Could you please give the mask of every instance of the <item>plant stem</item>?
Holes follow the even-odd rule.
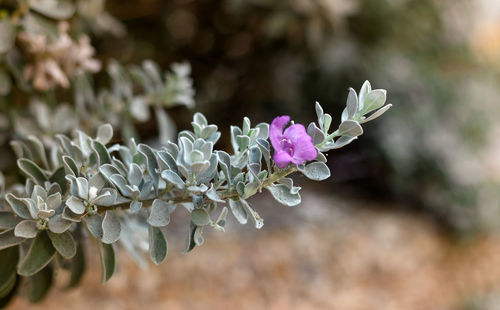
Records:
[[[272,185],[275,181],[276,182],[282,178],[287,176],[297,170],[296,166],[291,166],[284,170],[280,170],[267,178],[262,184],[261,188],[265,188]],[[164,199],[168,203],[173,205],[181,203],[187,203],[192,202],[192,197],[176,196],[173,197],[169,197]],[[126,203],[122,203],[112,206],[107,207],[101,206],[98,207],[98,213],[103,213],[107,210],[118,210],[116,209],[125,210],[130,207],[130,203]],[[221,195],[221,199],[226,200],[224,199],[236,198],[240,195],[235,191],[229,189]],[[155,199],[162,199],[156,196],[156,198],[140,201],[143,203],[143,207],[150,207]],[[254,195],[256,193],[252,193],[248,198]]]

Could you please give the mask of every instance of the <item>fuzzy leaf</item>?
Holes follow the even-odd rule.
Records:
[[[51,232],[59,234],[64,232],[69,229],[73,222],[64,218],[61,214],[57,214],[50,218],[50,219],[48,223],[48,227]]]
[[[112,139],[113,135],[113,129],[111,125],[109,124],[104,124],[98,127],[97,135],[96,140],[105,145]]]
[[[173,184],[174,185],[180,189],[183,189],[185,186],[185,184],[183,180],[174,172],[170,170],[164,170],[161,174],[162,179],[163,179],[169,183]]]
[[[16,268],[19,258],[19,247],[11,247],[0,251],[0,293],[7,291],[12,284],[12,282],[16,277]]]
[[[30,276],[35,274],[49,264],[53,257],[56,251],[51,242],[46,232],[42,231],[43,232],[39,233],[32,243],[25,257],[20,263],[18,267],[18,273],[23,276]]]
[[[37,233],[38,233],[37,222],[33,220],[24,220],[19,223],[15,226],[14,233],[16,237],[28,238],[32,238],[36,237]]]
[[[337,149],[342,147],[350,143],[357,138],[355,137],[346,136],[342,136],[338,139],[337,139],[333,145],[333,149]]]
[[[139,185],[143,178],[143,175],[141,169],[138,164],[133,163],[130,165],[130,169],[127,177],[130,184],[134,185],[139,186]]]
[[[46,296],[52,286],[53,280],[53,269],[51,266],[47,266],[34,275],[29,277],[28,280],[26,289],[28,300],[33,303],[40,301]]]
[[[28,177],[33,180],[36,184],[41,185],[43,185],[46,180],[47,182],[47,179],[40,168],[40,167],[30,160],[26,159],[19,159],[17,162],[19,169]]]
[[[147,164],[147,166],[146,164],[147,170],[153,181],[155,188],[158,188],[159,180],[159,175],[157,171],[158,169],[158,163],[153,151],[149,146],[142,144],[138,145],[138,150],[145,156]]]
[[[161,264],[165,259],[167,255],[167,241],[163,233],[160,228],[149,226],[148,230],[149,238],[149,254],[152,261],[157,265]]]
[[[215,202],[225,203],[225,201],[221,199],[221,198],[218,194],[216,190],[214,189],[213,184],[212,184],[210,188],[206,193],[207,198]]]
[[[303,174],[308,178],[312,180],[319,181],[321,181],[326,179],[331,176],[330,175],[330,171],[327,165],[321,162],[314,162],[305,166],[305,167],[302,171]]]
[[[103,283],[107,282],[112,276],[114,273],[116,266],[116,261],[114,249],[112,244],[107,244],[100,242],[99,243],[99,249],[101,261],[102,270],[102,274],[101,278],[102,282]]]
[[[103,230],[102,242],[109,244],[116,242],[120,237],[121,229],[121,225],[119,220],[115,212],[111,210],[107,210],[105,213],[104,218],[102,222],[102,232]]]
[[[10,229],[0,233],[0,250],[14,246],[19,244],[26,240],[25,239],[25,238],[16,237],[14,233],[14,229]]]
[[[69,232],[58,234],[47,231],[48,235],[54,247],[64,258],[69,259],[73,257],[76,253],[76,243],[72,236]]]
[[[76,287],[80,282],[82,278],[85,271],[86,266],[85,259],[85,255],[83,246],[79,243],[78,242],[76,249],[76,253],[72,260],[71,261],[71,267],[70,265],[71,274],[69,283],[67,287],[70,288]]]
[[[192,211],[191,215],[191,219],[194,224],[198,226],[203,226],[208,225],[211,221],[210,217],[206,210],[204,209],[196,209]]]
[[[76,214],[80,215],[84,213],[85,211],[85,205],[83,201],[81,199],[74,196],[70,196],[66,201],[66,205],[70,210]]]
[[[110,164],[111,162],[111,157],[106,148],[102,143],[98,141],[94,141],[93,143],[93,147],[98,156],[99,160],[99,165]]]
[[[245,209],[240,200],[227,199],[231,210],[234,216],[238,221],[238,222],[242,224],[246,224],[248,219],[248,215]]]
[[[244,199],[240,199],[240,201],[242,205],[246,210],[249,215],[250,213],[250,217],[256,229],[260,229],[263,227],[264,223],[264,222],[262,218]]]
[[[183,251],[184,255],[185,254],[193,250],[196,245],[196,244],[194,241],[194,235],[197,228],[197,227],[194,223],[190,222],[190,225],[186,240],[185,247]]]
[[[317,127],[315,123],[311,122],[308,127],[307,130],[308,135],[310,135],[313,139],[313,144],[316,145],[320,144],[321,143],[325,140],[325,134],[321,129]]]
[[[342,135],[346,136],[355,137],[359,136],[363,134],[363,130],[361,126],[360,126],[358,122],[351,120],[346,120],[341,123],[339,127],[339,134]]]
[[[13,228],[18,222],[13,213],[8,211],[0,211],[0,229],[4,230],[7,229]]]
[[[363,115],[364,114],[365,114],[380,108],[381,107],[385,104],[386,100],[386,90],[380,89],[375,89],[368,93],[364,99]]]
[[[130,197],[132,194],[127,187],[127,182],[125,178],[121,175],[117,174],[113,174],[115,175],[110,176],[110,181],[118,188],[121,193],[122,194],[127,197]]]
[[[155,199],[152,204],[151,211],[150,215],[147,221],[151,226],[156,227],[162,227],[168,225],[170,221],[170,216],[167,204],[162,200],[160,199]]]
[[[63,210],[62,217],[64,219],[73,222],[80,222],[83,215],[80,215],[73,212],[70,208],[66,206]],[[49,230],[50,228],[50,220],[49,222]],[[53,231],[56,232],[57,234],[57,231]]]
[[[101,215],[99,214],[94,214],[96,215],[89,216],[85,216],[83,219],[88,229],[92,234],[94,237],[100,240],[103,236],[102,223],[103,220]]]
[[[286,185],[282,184],[276,184],[266,187],[266,188],[278,202],[284,205],[289,206],[295,206],[299,204],[300,204],[301,200],[300,194],[298,193],[292,193],[291,191]]]
[[[379,117],[392,107],[392,104],[388,104],[384,106],[383,107],[376,111],[364,120],[360,121],[361,123],[365,123],[373,120]]]
[[[199,226],[195,229],[193,236],[193,240],[196,245],[199,246],[203,245],[204,241],[204,239],[202,235],[203,230],[202,232],[203,227]]]
[[[347,115],[347,119],[352,119],[358,110],[358,100],[357,95],[354,89],[351,88],[350,87],[346,105]]]
[[[142,206],[142,202],[134,200],[130,202],[129,208],[130,212],[134,213],[138,212],[141,208]]]

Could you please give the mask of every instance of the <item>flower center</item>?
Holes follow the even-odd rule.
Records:
[[[97,214],[98,210],[97,206],[89,203],[86,208],[88,210],[86,210],[88,214],[89,215],[93,215]]]
[[[280,142],[281,149],[286,152],[291,156],[293,156],[294,150],[294,146],[291,141],[290,139],[286,138],[282,138]]]
[[[44,218],[39,218],[36,224],[36,225],[39,230],[46,230],[48,227],[48,219]]]

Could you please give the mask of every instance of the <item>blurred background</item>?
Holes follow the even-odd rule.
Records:
[[[251,201],[265,219],[265,227],[260,231],[230,223],[225,234],[211,232],[204,246],[185,256],[180,253],[183,241],[182,225],[169,227],[169,257],[163,265],[142,270],[123,255],[119,274],[103,287],[99,285],[98,257],[90,257],[89,270],[82,287],[71,291],[53,290],[45,301],[36,306],[18,298],[10,307],[15,309],[178,309],[500,309],[500,138],[500,2],[495,0],[130,0],[88,1],[87,13],[91,15],[93,7],[104,6],[114,19],[105,23],[91,23],[91,41],[97,56],[104,64],[113,58],[124,64],[136,64],[147,58],[155,60],[165,69],[174,62],[186,61],[191,64],[196,96],[196,110],[205,113],[210,122],[218,125],[224,135],[218,147],[229,150],[229,125],[240,125],[243,116],[249,116],[253,123],[269,122],[277,115],[288,114],[297,121],[307,123],[315,119],[314,102],[318,101],[338,121],[350,87],[358,89],[367,78],[374,88],[388,89],[388,102],[394,105],[390,112],[365,127],[365,135],[346,147],[329,153],[328,161],[333,177],[320,184],[312,184],[303,177],[296,177],[296,183],[303,184],[303,203],[297,208],[282,209],[266,194]],[[179,129],[188,128],[193,111],[182,106],[170,111]],[[154,121],[137,124],[141,138],[148,139],[156,133]],[[174,224],[188,221],[179,215]]]

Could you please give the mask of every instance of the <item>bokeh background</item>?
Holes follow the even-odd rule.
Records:
[[[342,150],[331,151],[327,160],[333,175],[328,181],[315,185],[298,175],[295,182],[303,184],[303,203],[297,208],[282,209],[266,194],[251,201],[265,219],[265,227],[260,231],[230,223],[225,234],[210,232],[204,246],[187,255],[180,254],[183,241],[182,225],[169,227],[169,257],[162,266],[139,269],[128,256],[122,255],[119,274],[104,286],[100,285],[97,252],[89,252],[89,270],[82,287],[66,292],[59,285],[41,304],[32,305],[21,299],[14,300],[11,309],[268,309],[500,309],[500,137],[500,2],[496,0],[225,0],[108,0],[104,5],[117,22],[110,33],[100,34],[97,28],[91,39],[99,58],[105,63],[113,58],[125,64],[139,63],[146,58],[154,59],[164,68],[177,61],[188,61],[192,66],[196,95],[196,109],[206,114],[210,122],[218,124],[224,135],[219,148],[229,148],[228,133],[229,125],[239,124],[244,116],[249,116],[253,122],[270,121],[277,115],[288,114],[297,121],[307,123],[314,119],[314,102],[319,101],[326,111],[339,119],[350,86],[358,89],[367,78],[374,87],[388,89],[388,101],[394,105],[390,112],[365,127],[365,135]],[[180,129],[188,127],[193,111],[179,106],[170,112]],[[139,123],[141,138],[147,140],[155,135],[155,122]],[[173,223],[188,221],[180,213]]]

